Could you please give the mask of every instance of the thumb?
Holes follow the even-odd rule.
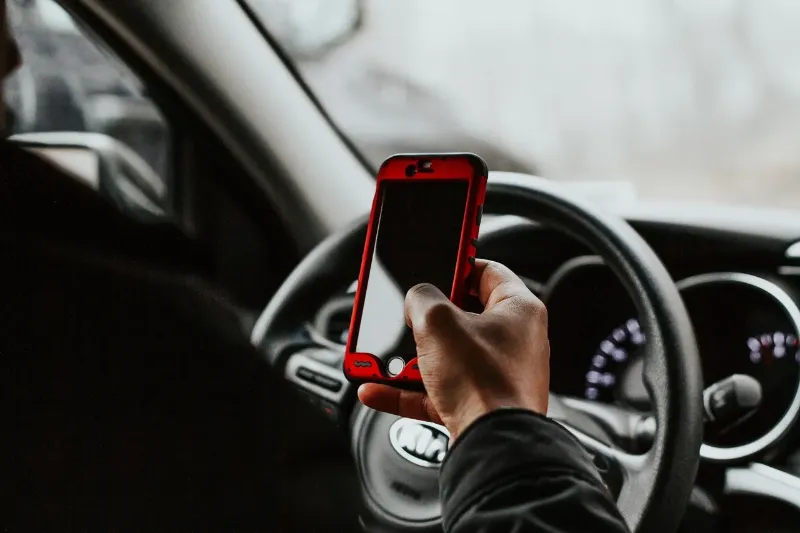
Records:
[[[432,341],[444,340],[450,331],[458,327],[461,312],[441,291],[431,284],[420,284],[413,287],[408,291],[405,301],[405,316],[407,324],[412,328],[419,350],[424,351],[423,344]]]

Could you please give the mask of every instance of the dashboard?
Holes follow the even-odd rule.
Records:
[[[729,464],[776,455],[781,450],[796,449],[800,410],[800,250],[795,258],[787,247],[800,237],[800,227],[796,224],[776,232],[774,227],[748,226],[739,212],[729,224],[687,221],[684,212],[679,223],[668,219],[670,215],[649,210],[646,215],[626,217],[658,254],[676,282],[692,322],[701,358],[704,385],[709,386],[737,373],[751,376],[762,386],[761,404],[750,414],[728,425],[707,424],[701,455],[704,460]],[[635,288],[625,287],[611,269],[581,243],[568,236],[516,217],[487,217],[482,228],[480,255],[506,264],[519,273],[531,290],[546,303],[549,314],[551,354],[551,391],[592,412],[592,405],[613,407],[617,411],[644,418],[650,411],[650,396],[644,379],[642,354],[650,348],[646,333],[639,325],[639,313],[629,295]],[[340,350],[346,338],[355,283],[340,285],[307,322],[308,331],[318,341]]]
[[[800,246],[800,218],[765,211],[692,209],[682,205],[678,208],[646,206],[619,213],[648,243],[663,262],[679,290],[695,331],[705,387],[737,374],[752,377],[760,384],[762,395],[758,407],[728,425],[706,424],[701,452],[701,468],[697,480],[698,500],[690,505],[690,513],[714,514],[707,502],[726,506],[721,515],[744,524],[748,513],[763,513],[773,501],[791,509],[786,522],[795,524],[800,508]],[[591,249],[572,237],[519,217],[486,215],[481,229],[479,256],[507,264],[548,307],[551,354],[551,392],[589,416],[615,440],[620,420],[646,420],[651,410],[650,394],[644,378],[642,354],[652,347],[639,322],[640,313],[630,296],[637,288],[627,286]],[[293,337],[268,350],[273,361],[285,360],[285,374],[336,419],[336,406],[355,397],[341,373],[341,361],[352,309],[358,265],[355,258],[350,272],[337,272],[337,279],[319,281],[309,299],[286,321],[305,325]],[[631,445],[631,439],[615,442],[624,449]]]

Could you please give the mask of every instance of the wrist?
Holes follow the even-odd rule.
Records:
[[[543,401],[536,401],[533,399],[498,401],[484,402],[465,402],[458,412],[457,416],[449,417],[445,424],[451,437],[451,445],[473,424],[481,418],[491,413],[499,410],[516,409],[520,409],[533,412],[540,415],[546,415],[547,411],[547,395]]]

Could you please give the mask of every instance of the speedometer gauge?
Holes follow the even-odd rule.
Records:
[[[645,345],[646,339],[637,319],[632,318],[612,331],[599,345],[591,360],[591,364],[586,374],[584,395],[586,399],[610,403],[616,401],[633,404],[640,408],[646,408],[648,401],[647,394],[641,379],[641,374],[637,375],[640,348]],[[620,391],[626,392],[625,398],[620,397]]]
[[[795,334],[780,332],[766,333],[752,337],[747,340],[747,346],[750,352],[749,355],[750,362],[757,365],[762,364],[767,367],[769,367],[783,360],[794,361],[800,364],[800,351],[798,351],[798,338]]]
[[[706,425],[702,455],[709,459],[723,461],[748,457],[776,444],[789,432],[800,414],[800,362],[798,358],[798,330],[800,326],[800,310],[790,296],[780,285],[756,276],[740,273],[704,274],[682,281],[678,285],[692,321],[701,358],[703,375],[706,386],[724,379],[733,374],[746,374],[756,379],[762,387],[762,400],[754,414],[730,426]]]
[[[727,362],[719,361],[716,368],[712,367],[713,361],[709,361],[706,382],[719,379],[722,374],[742,373],[752,376],[762,385],[762,402],[752,419],[728,427],[712,428],[706,431],[705,442],[716,446],[727,447],[732,443],[751,441],[755,437],[767,433],[783,419],[796,394],[800,372],[800,354],[797,334],[782,331],[765,331],[741,340],[738,350],[733,350]]]

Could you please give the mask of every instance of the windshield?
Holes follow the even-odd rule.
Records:
[[[800,197],[800,2],[618,0],[561,2],[524,0],[290,0],[250,0],[254,9],[285,50],[333,120],[376,167],[386,156],[400,152],[473,151],[486,159],[491,170],[521,171],[561,181],[624,181],[633,185],[639,197],[651,200],[687,200],[797,207]]]

